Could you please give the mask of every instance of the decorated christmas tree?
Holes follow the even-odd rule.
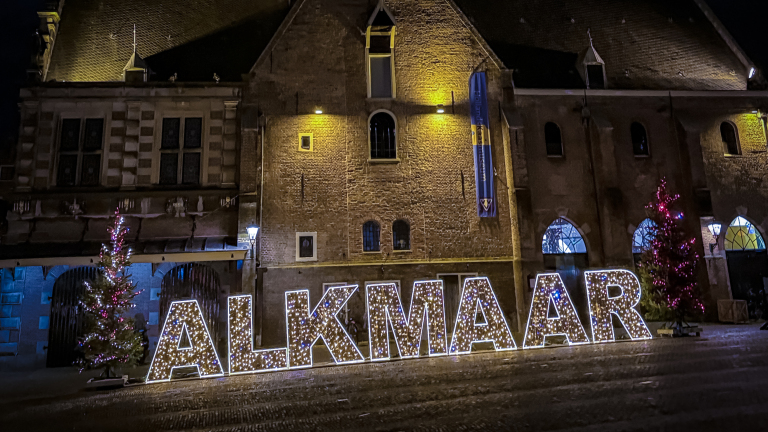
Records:
[[[86,283],[86,291],[82,302],[86,315],[85,335],[80,341],[86,359],[93,368],[104,368],[103,377],[108,378],[113,375],[116,368],[133,365],[142,353],[141,336],[134,331],[134,320],[128,317],[129,310],[136,306],[131,301],[142,291],[134,291],[135,287],[126,271],[130,264],[131,250],[125,246],[125,236],[129,230],[124,225],[124,218],[116,210],[114,222],[107,229],[111,236],[110,246],[103,245],[100,254],[99,275],[95,281]]]
[[[673,205],[680,196],[668,193],[666,180],[662,179],[658,187],[654,200],[646,206],[650,218],[657,225],[653,228],[651,244],[642,254],[639,265],[639,273],[643,288],[643,298],[641,305],[648,319],[662,319],[674,321],[677,328],[681,328],[686,317],[704,313],[704,308],[696,276],[697,265],[700,257],[694,249],[695,238],[687,237],[682,226],[683,213],[673,211]]]

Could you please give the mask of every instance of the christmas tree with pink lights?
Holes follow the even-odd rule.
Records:
[[[696,276],[697,267],[700,257],[694,248],[695,238],[687,236],[682,226],[683,213],[673,211],[673,205],[680,196],[668,192],[666,180],[662,179],[658,187],[654,200],[646,206],[650,218],[657,226],[653,228],[651,245],[643,252],[638,266],[643,288],[643,299],[641,303],[647,318],[673,320],[677,328],[682,328],[686,317],[705,313]]]
[[[107,229],[111,237],[110,245],[103,245],[100,253],[99,274],[96,281],[86,284],[86,293],[81,303],[86,313],[86,324],[85,335],[80,342],[86,359],[93,368],[104,368],[103,379],[114,375],[114,369],[134,365],[143,352],[141,336],[134,331],[134,320],[128,317],[128,313],[135,305],[131,302],[141,291],[135,291],[135,287],[126,271],[130,264],[131,249],[125,246],[125,237],[129,229],[124,226],[124,218],[116,210],[114,222]]]

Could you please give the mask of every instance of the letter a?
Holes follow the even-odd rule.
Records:
[[[529,318],[524,339],[524,348],[533,348],[544,347],[545,336],[560,335],[565,335],[570,345],[589,343],[587,335],[579,319],[574,306],[559,274],[554,273],[537,275],[535,289],[529,314]],[[550,302],[553,304],[558,316],[553,318],[548,317]]]
[[[465,354],[471,352],[472,342],[494,342],[494,347],[496,351],[516,349],[516,345],[489,281],[485,276],[480,278],[466,278],[464,285],[458,311],[450,349],[450,354]],[[476,317],[478,312],[482,312],[484,323],[477,323]]]
[[[589,301],[593,340],[594,343],[615,341],[615,337],[611,318],[611,314],[615,314],[624,326],[632,340],[653,338],[639,313],[634,307],[640,302],[641,294],[640,282],[635,274],[627,270],[604,270],[602,271],[586,271],[584,274]],[[616,286],[622,289],[621,295],[614,297],[609,297],[608,286]]]
[[[311,367],[313,363],[312,356],[312,347],[318,339],[322,337],[336,364],[365,361],[363,356],[338,319],[337,315],[358,287],[357,285],[332,287],[327,290],[312,313],[309,312],[309,290],[286,292],[286,320],[288,344],[289,364],[291,368]]]
[[[446,341],[445,316],[442,281],[415,282],[413,287],[409,319],[405,315],[396,285],[392,283],[367,285],[366,290],[367,307],[368,313],[369,343],[371,354],[371,360],[385,360],[390,358],[389,348],[388,325],[392,328],[400,357],[405,358],[418,357],[425,315],[427,320],[429,352],[430,356],[446,354]]]
[[[228,298],[228,324],[229,370],[230,374],[249,373],[283,369],[287,368],[287,348],[253,351],[252,320],[252,295],[241,295],[239,296],[232,296]]]
[[[201,311],[196,300],[174,301],[170,306],[146,380],[147,383],[170,380],[174,368],[190,366],[197,367],[200,377],[209,377],[223,375],[223,371]],[[187,333],[191,346],[186,348],[180,348],[181,337],[185,329]]]

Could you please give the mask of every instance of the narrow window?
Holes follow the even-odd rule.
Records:
[[[310,152],[308,151],[313,151],[313,134],[309,133],[299,133],[299,151]]]
[[[369,20],[366,35],[366,54],[368,73],[368,97],[373,98],[395,98],[394,63],[394,38],[396,25],[393,16],[381,1],[374,10]]]
[[[729,155],[739,155],[741,154],[738,140],[738,136],[734,125],[728,122],[723,122],[720,127],[721,136],[726,154]]]
[[[394,159],[397,157],[396,150],[396,128],[394,118],[389,114],[385,112],[380,112],[375,114],[371,117],[369,134],[370,138],[371,159]]]
[[[600,64],[587,64],[588,88],[593,89],[605,89],[604,65]]]
[[[394,250],[399,251],[405,251],[410,250],[410,226],[406,221],[402,220],[398,220],[393,223],[393,246]]]
[[[635,156],[649,156],[649,150],[647,133],[645,127],[641,124],[637,122],[631,123],[630,131],[633,148],[633,152]]]
[[[545,137],[546,151],[548,156],[562,156],[563,154],[562,137],[560,128],[556,124],[552,122],[545,123]]]
[[[101,168],[101,156],[103,144],[104,124],[104,119],[86,119],[83,133],[81,134],[82,119],[63,119],[61,126],[61,132],[59,144],[59,159],[57,177],[57,186],[98,186]]]
[[[200,183],[202,139],[202,118],[196,117],[189,118],[163,118],[162,129],[160,161],[159,184],[164,185],[170,185],[183,184],[196,185]]]
[[[364,252],[371,252],[380,251],[380,225],[375,221],[367,221],[363,226],[363,248]]]

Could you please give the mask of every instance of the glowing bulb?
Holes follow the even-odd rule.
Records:
[[[315,112],[315,114],[323,114],[323,113],[322,109],[316,109]]]
[[[437,105],[437,113],[439,114],[443,114],[445,111],[444,106],[442,104],[438,104],[440,105]]]

